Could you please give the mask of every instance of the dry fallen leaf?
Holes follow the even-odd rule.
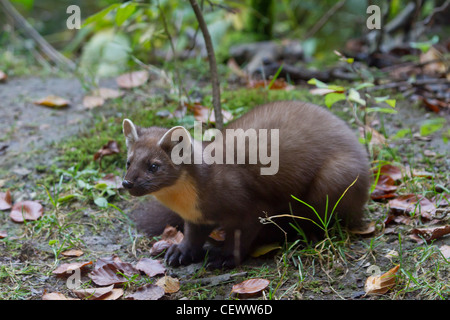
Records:
[[[269,280],[260,278],[255,278],[253,279],[249,279],[237,284],[232,287],[231,293],[238,294],[244,296],[252,296],[258,294],[259,294],[264,290],[266,289],[270,282]]]
[[[148,258],[142,258],[136,265],[136,269],[143,272],[150,277],[152,277],[159,274],[164,274],[166,270],[161,261]]]
[[[192,111],[194,115],[195,120],[200,121],[206,123],[210,123],[214,124],[216,120],[215,119],[215,114],[213,109],[202,105],[199,103],[193,103],[187,105],[188,110]],[[222,109],[222,115],[224,123],[226,123],[232,120],[233,118],[232,114],[229,111]]]
[[[53,292],[49,293],[45,292],[42,297],[42,300],[79,300],[79,299],[67,297],[63,294],[59,292]]]
[[[388,204],[392,212],[407,213],[413,213],[422,217],[423,218],[430,220],[434,218],[436,213],[436,207],[431,201],[424,197],[419,196],[415,194],[408,194],[399,196],[395,199],[389,200]]]
[[[403,169],[397,166],[396,166],[389,164],[385,164],[379,168],[380,174],[380,176],[383,175],[391,177],[394,181],[402,180],[401,179],[403,175],[402,172]],[[378,169],[374,170],[374,174],[375,176],[378,172]]]
[[[94,270],[89,274],[89,278],[96,284],[100,286],[105,286],[125,283],[127,280],[125,277],[119,274],[119,269],[115,266],[111,264],[108,264]]]
[[[120,152],[117,141],[111,140],[109,142],[100,149],[94,154],[94,161],[99,160],[100,163],[101,161],[101,159],[105,156],[121,153]]]
[[[416,228],[412,230],[411,229],[412,234],[411,237],[419,243],[423,243],[424,241],[429,242],[436,239],[440,238],[445,235],[450,233],[450,224],[445,226],[430,227],[424,228]]]
[[[226,234],[224,229],[222,228],[216,228],[210,233],[209,237],[216,241],[221,242],[225,241]]]
[[[11,208],[12,206],[12,198],[9,190],[5,191],[7,192],[0,192],[0,210],[7,210]]]
[[[41,204],[35,201],[23,201],[21,202],[15,203],[10,212],[10,217],[12,221],[20,223],[25,221],[33,221],[39,219],[43,214],[43,208]]]
[[[96,107],[102,106],[105,102],[104,98],[103,98],[99,96],[85,96],[83,99],[83,103],[84,107],[88,109],[92,109]]]
[[[175,293],[179,291],[180,289],[180,282],[178,279],[170,277],[171,276],[165,276],[161,278],[156,282],[156,285],[162,288],[163,288],[165,293]]]
[[[396,197],[398,195],[394,192],[399,188],[395,185],[395,180],[391,177],[387,175],[380,175],[378,179],[377,184],[375,188],[371,194],[371,198],[372,200],[376,200],[392,198]]]
[[[112,291],[114,286],[110,284],[110,286],[98,288],[92,288],[73,290],[73,291],[79,298],[83,299],[87,298],[89,300],[96,300],[102,298],[103,296],[111,294]]]
[[[44,106],[55,108],[59,108],[66,107],[70,104],[70,101],[64,98],[54,95],[50,95],[43,98],[34,101],[34,104]]]
[[[140,71],[136,71],[120,75],[120,76],[116,78],[116,81],[119,87],[126,89],[134,88],[142,85],[147,82],[149,78],[149,74],[146,70],[142,70]]]
[[[148,284],[144,286],[139,288],[132,294],[127,296],[126,299],[133,300],[157,300],[164,296],[165,292],[164,293],[164,289],[159,286],[152,284]]]
[[[150,255],[155,256],[161,253],[172,245],[175,244],[180,244],[183,239],[183,233],[179,231],[175,228],[171,226],[167,226],[164,231],[162,235],[162,239],[153,244],[152,248],[150,250]]]
[[[7,232],[3,230],[0,230],[0,239],[6,238],[7,236]]]
[[[0,82],[5,82],[7,79],[7,74],[1,70],[0,71]]]
[[[368,235],[374,233],[376,229],[376,223],[375,221],[371,221],[371,222],[361,227],[361,229],[353,229],[349,231],[354,234],[364,235]]]
[[[92,264],[92,260],[87,262],[81,262],[65,263],[58,266],[52,273],[58,275],[64,275],[68,276],[72,275],[73,271],[78,269],[82,270],[85,267]]]
[[[400,266],[396,266],[385,273],[377,276],[369,276],[366,280],[364,288],[367,295],[380,295],[384,294],[395,285],[396,280],[395,276]]]
[[[70,249],[72,250],[68,250],[61,252],[61,255],[68,257],[78,257],[82,255],[83,255],[83,251],[76,249]]]
[[[113,99],[118,98],[124,95],[124,91],[108,88],[104,88],[102,87],[97,89],[92,92],[92,95],[101,97],[102,98],[106,100],[109,99]]]

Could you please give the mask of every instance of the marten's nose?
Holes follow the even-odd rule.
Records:
[[[123,180],[122,184],[126,189],[130,189],[133,188],[133,182],[131,182],[127,180]]]

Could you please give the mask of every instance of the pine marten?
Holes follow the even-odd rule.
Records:
[[[168,209],[157,220],[147,222],[160,225],[155,228],[159,230],[165,225],[165,215],[174,218],[173,211],[184,220],[184,239],[180,244],[171,246],[164,257],[170,266],[185,265],[203,259],[205,254],[203,247],[208,236],[214,228],[219,226],[225,230],[226,238],[220,253],[209,254],[209,266],[213,268],[234,267],[247,257],[253,245],[272,240],[272,234],[259,218],[283,214],[289,214],[319,221],[312,208],[323,217],[326,210],[328,215],[341,196],[347,191],[336,207],[335,215],[348,227],[353,228],[361,225],[364,206],[368,198],[370,184],[369,167],[367,153],[347,124],[324,108],[310,103],[295,101],[281,101],[258,106],[232,122],[211,141],[201,142],[193,139],[188,131],[182,127],[168,129],[157,127],[143,128],[135,126],[128,118],[123,121],[123,129],[128,150],[127,169],[122,185],[134,196],[152,195]],[[319,234],[321,230],[307,219],[291,219],[287,222],[295,221],[306,234]],[[291,226],[285,229],[288,234],[296,231]],[[272,224],[270,228],[279,229]]]

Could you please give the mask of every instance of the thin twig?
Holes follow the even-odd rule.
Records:
[[[346,1],[347,0],[341,0],[328,10],[317,22],[306,34],[303,38],[304,40],[309,38],[311,37],[323,27],[326,23],[339,9],[343,7]]]
[[[212,101],[214,109],[216,124],[216,129],[222,130],[223,126],[223,118],[221,110],[220,91],[220,85],[218,77],[217,65],[212,42],[206,23],[204,19],[200,8],[196,0],[189,0],[195,14],[204,38],[206,49],[207,51],[211,77],[212,87]]]

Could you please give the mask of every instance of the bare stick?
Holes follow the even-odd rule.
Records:
[[[346,0],[342,0],[337,3],[324,14],[317,22],[306,34],[303,38],[303,39],[307,39],[314,35],[314,34],[322,28],[334,13],[340,9],[345,4]]]
[[[189,0],[195,14],[204,38],[207,52],[210,69],[212,85],[212,100],[214,109],[216,124],[216,129],[222,130],[223,126],[223,119],[221,110],[220,93],[220,85],[218,77],[217,66],[214,50],[211,38],[206,23],[204,19],[200,8],[196,0]]]
[[[55,64],[66,67],[71,70],[75,70],[76,64],[64,56],[56,50],[43,38],[11,4],[8,0],[0,0],[0,5],[7,16],[8,16],[23,29],[27,36],[33,39],[38,45],[41,49]]]

